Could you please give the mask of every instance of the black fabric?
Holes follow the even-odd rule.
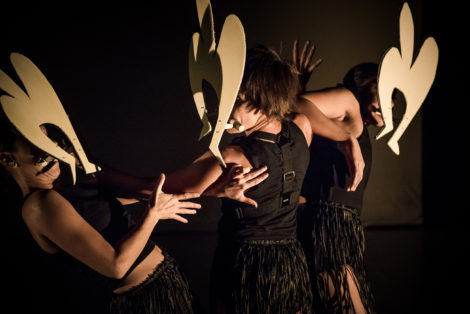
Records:
[[[9,224],[8,233],[4,238],[13,239],[7,245],[8,257],[4,259],[9,271],[6,277],[10,287],[18,287],[24,296],[28,296],[31,302],[19,303],[14,306],[28,313],[107,313],[112,291],[118,287],[122,279],[117,280],[103,276],[61,250],[54,254],[50,254],[41,249],[30,233],[21,216],[21,209],[24,201],[20,189],[11,177],[1,180],[8,184],[8,189],[2,184],[2,204],[6,204],[5,212]],[[123,237],[129,229],[123,206],[114,198],[104,195],[94,187],[79,184],[56,190],[71,203],[80,215],[112,244]],[[155,245],[150,239],[139,256],[127,273],[126,276],[151,252]]]
[[[281,134],[273,134],[257,131],[246,137],[237,139],[233,144],[240,146],[254,167],[267,166],[269,175],[267,179],[245,194],[259,203],[257,208],[236,202],[224,199],[222,205],[223,214],[219,224],[219,244],[216,250],[211,272],[211,311],[217,313],[294,313],[298,312],[309,313],[312,305],[312,296],[305,255],[300,244],[296,239],[296,211],[300,186],[308,164],[309,156],[308,146],[303,132],[291,121],[283,123]],[[291,199],[283,204],[284,194],[291,194]],[[284,173],[296,172],[285,182]],[[285,163],[284,157],[290,159]],[[288,147],[289,153],[284,152]]]
[[[67,264],[60,266],[62,258],[59,254],[51,255],[41,249],[31,235],[21,216],[21,211],[23,203],[23,196],[17,183],[10,177],[5,177],[1,183],[2,211],[7,227],[0,228],[2,239],[6,239],[3,247],[5,254],[2,254],[3,284],[6,288],[1,295],[2,305],[13,312],[18,313],[85,313],[90,314],[107,312],[109,301],[104,294],[89,283],[85,283],[80,272],[69,273],[68,268],[71,262],[71,258],[67,259]]]
[[[308,164],[309,156],[308,146],[303,133],[293,122],[285,122],[279,135],[262,132],[255,132],[246,137],[240,138],[232,143],[241,147],[247,157],[255,168],[265,165],[267,166],[269,175],[267,179],[251,190],[246,192],[246,196],[255,200],[258,204],[258,208],[227,199],[222,199],[222,217],[219,223],[219,234],[221,239],[239,240],[244,239],[266,239],[277,240],[296,237],[296,209],[298,194]],[[291,166],[295,174],[289,177],[291,187],[286,188],[284,184],[284,176],[285,170],[292,171],[286,168],[283,158],[282,145],[290,146]],[[283,188],[290,197],[287,203],[282,205],[283,194]],[[282,136],[283,132],[290,137]]]
[[[113,245],[125,236],[129,231],[128,220],[125,214],[125,210],[121,203],[111,196],[99,190],[96,186],[90,185],[78,184],[64,188],[55,189],[70,202],[81,216],[92,226],[112,245]],[[123,279],[153,250],[155,243],[150,239],[136,260],[122,279],[114,279],[103,276],[61,250],[58,254],[59,259],[56,267],[62,267],[66,265],[68,272],[73,273],[79,272],[82,279],[93,284],[95,288],[110,293],[119,286]]]
[[[195,301],[186,278],[181,272],[175,260],[167,253],[163,252],[164,258],[163,262],[156,268],[154,272],[147,277],[145,281],[140,284],[121,294],[113,294],[109,311],[113,314],[126,314],[130,313],[137,314],[171,313],[178,314],[188,314],[202,312],[199,304]]]
[[[362,209],[364,191],[365,191],[370,174],[372,159],[372,150],[368,131],[365,126],[362,133],[358,138],[359,143],[365,164],[362,180],[354,192],[348,192],[345,188],[349,174],[348,167],[343,153],[336,142],[320,136],[314,136],[313,140],[310,146],[310,163],[302,186],[301,195],[311,201],[329,201],[338,203],[355,208],[360,213]]]

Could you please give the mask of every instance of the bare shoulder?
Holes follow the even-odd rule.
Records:
[[[335,89],[335,92],[338,98],[340,99],[340,103],[344,104],[344,106],[347,106],[349,110],[353,110],[354,109],[359,110],[359,103],[355,96],[349,89],[343,87],[339,87]]]
[[[22,216],[26,223],[33,221],[36,223],[40,220],[44,220],[47,216],[61,210],[71,205],[64,197],[54,190],[50,189],[51,190],[42,190],[34,192],[28,198],[25,202],[22,209]]]
[[[221,149],[221,153],[223,158],[226,163],[234,163],[239,164],[243,166],[248,167],[250,166],[250,163],[246,157],[245,153],[241,147],[236,145],[227,145]]]
[[[309,120],[306,115],[302,114],[296,114],[296,115],[292,121],[300,128],[304,135],[308,145],[310,145],[312,138],[312,127]]]

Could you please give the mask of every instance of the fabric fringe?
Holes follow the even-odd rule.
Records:
[[[137,286],[121,294],[113,294],[109,311],[113,314],[128,314],[173,313],[171,314],[182,313],[195,313],[194,298],[190,290],[189,285],[186,279],[179,269],[174,259],[169,255],[164,253],[165,259],[160,265],[158,265],[154,272],[148,276],[146,280]]]
[[[214,311],[218,313],[280,313],[284,314],[293,313],[311,313],[313,299],[306,261],[302,246],[297,240],[252,240],[232,247],[233,251],[221,258],[234,257],[232,261],[225,264],[226,268],[218,266],[218,272],[215,276],[221,275],[212,292],[218,293],[223,299],[225,309]],[[222,249],[217,252],[223,254]],[[217,264],[217,254],[215,261]]]
[[[374,298],[366,274],[364,258],[365,243],[363,227],[355,209],[339,204],[327,202],[304,205],[299,214],[298,234],[306,252],[314,296],[314,313],[355,313],[347,280],[347,272],[352,273],[364,307],[369,313],[374,313]],[[334,288],[334,295],[330,297],[329,282]]]

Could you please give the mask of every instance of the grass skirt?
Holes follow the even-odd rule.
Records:
[[[273,314],[278,313],[286,314],[291,313],[311,313],[313,299],[306,261],[302,246],[296,239],[292,240],[254,240],[221,245],[216,249],[212,271],[211,286],[211,312],[216,313],[269,313]]]
[[[374,313],[374,300],[365,270],[364,255],[365,245],[363,227],[355,209],[331,202],[322,202],[313,204],[299,205],[298,226],[298,236],[305,249],[311,278],[314,297],[314,313],[355,313],[349,292],[349,286],[347,280],[347,272],[352,273],[363,304],[368,313]],[[331,298],[328,286],[329,279],[331,279],[330,284],[333,284],[335,294]]]
[[[114,314],[129,314],[172,313],[172,314],[181,313],[194,313],[194,297],[190,291],[188,283],[184,276],[180,271],[176,263],[172,257],[164,253],[165,258],[163,262],[159,264],[153,273],[149,275],[145,281],[140,284],[121,294],[114,294],[111,301],[110,312]]]

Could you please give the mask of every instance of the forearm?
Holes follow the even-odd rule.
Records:
[[[104,189],[108,190],[117,196],[125,198],[135,198],[139,199],[146,198],[150,195],[155,183],[155,179],[136,177],[109,167],[102,167],[102,170],[95,174],[94,182]]]
[[[201,194],[218,179],[222,172],[222,167],[215,156],[211,152],[207,152],[197,159],[186,168],[176,171],[167,175],[163,190],[167,193],[176,193],[193,192]]]
[[[299,98],[297,102],[297,110],[308,118],[311,126],[313,134],[321,136],[336,141],[349,141],[352,135],[338,123],[337,123],[323,114],[314,103],[304,98]]]
[[[117,243],[115,250],[114,267],[116,271],[116,276],[121,279],[127,272],[144,248],[150,237],[159,219],[155,212],[148,211],[137,225],[129,232],[127,236]]]

